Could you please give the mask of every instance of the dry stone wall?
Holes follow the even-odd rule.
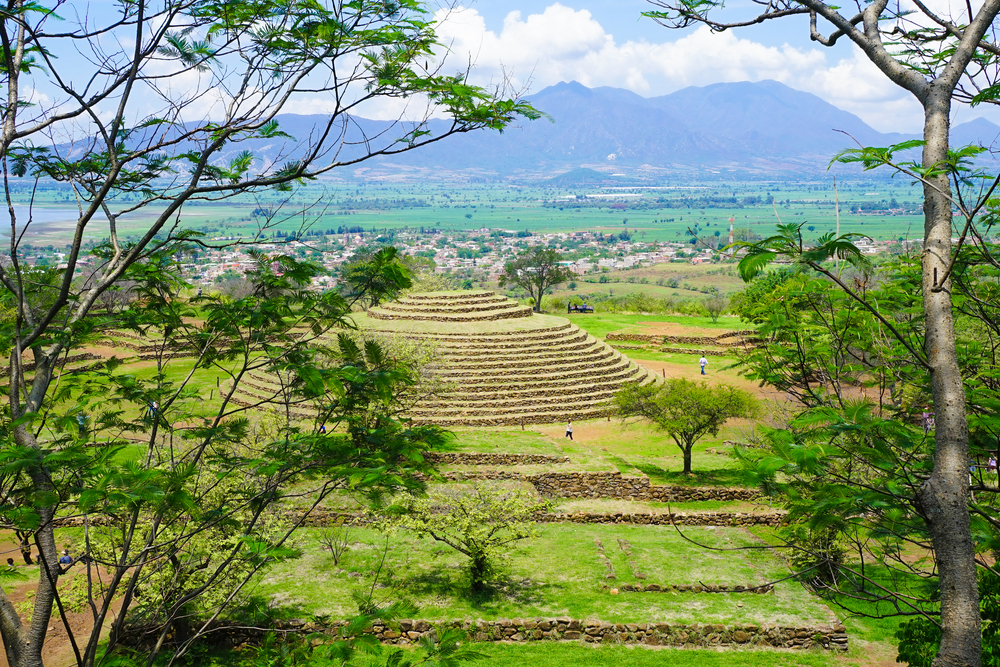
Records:
[[[640,501],[675,502],[706,501],[744,501],[756,499],[761,495],[758,490],[745,488],[664,486],[652,485],[648,477],[626,477],[617,472],[548,472],[525,477],[543,497],[578,498],[611,498]]]
[[[764,594],[771,592],[774,587],[770,584],[757,585],[703,584],[651,584],[624,584],[619,586],[617,590],[621,592],[679,592],[702,593],[731,593]]]
[[[467,453],[463,452],[453,453],[433,452],[424,456],[426,460],[437,463],[461,465],[499,465],[503,466],[541,464],[560,464],[569,462],[569,458],[565,456],[556,456],[535,454],[483,453]]]
[[[685,354],[693,355],[716,356],[720,357],[729,354],[729,352],[722,350],[712,350],[683,348],[674,348],[664,347],[659,349],[659,351],[664,353]]]
[[[384,644],[405,645],[418,643],[424,636],[437,637],[439,629],[453,628],[466,632],[470,640],[478,642],[512,642],[559,641],[580,643],[685,647],[689,648],[758,647],[793,649],[821,649],[844,651],[848,650],[848,639],[844,625],[791,626],[747,624],[739,625],[656,623],[617,623],[561,617],[554,618],[434,621],[406,618],[396,623],[376,623],[371,629],[371,634]],[[347,622],[336,622],[323,624],[294,619],[278,622],[273,630],[217,623],[212,629],[212,636],[219,645],[234,646],[259,643],[268,632],[291,633],[307,635],[318,633],[335,636]],[[123,644],[141,648],[158,635],[133,626],[126,628],[121,638]]]
[[[81,361],[96,360],[102,360],[102,356],[92,353],[80,353],[64,357],[60,357],[56,363],[56,367],[63,367],[68,364],[76,363]],[[22,367],[25,372],[29,372],[34,370],[36,366],[34,362],[28,362]],[[9,375],[10,370],[8,366],[0,369],[0,376],[4,376]]]
[[[593,512],[559,513],[539,512],[532,519],[538,523],[572,523],[596,525],[717,526],[779,526],[785,521],[786,515],[782,512],[754,513],[728,512],[668,513],[601,513]],[[302,513],[288,512],[281,515],[288,520],[309,527],[328,527],[344,522],[356,525],[365,525],[374,521],[366,515],[318,509],[303,518]]]
[[[689,526],[731,526],[735,527],[754,526],[767,526],[774,527],[782,525],[787,518],[784,512],[752,513],[732,512],[664,513],[612,513],[578,512],[576,513],[549,513],[537,515],[534,519],[540,523],[618,524],[670,526],[674,525]]]
[[[651,343],[699,344],[708,344],[725,347],[740,346],[746,343],[754,342],[758,339],[746,337],[756,335],[757,331],[749,330],[730,332],[717,336],[682,336],[659,334],[650,334],[619,332],[608,333],[605,339],[609,341],[633,341]],[[730,338],[739,338],[733,341],[726,340]]]

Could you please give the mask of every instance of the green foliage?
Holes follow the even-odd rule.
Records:
[[[731,303],[732,311],[748,322],[756,322],[761,314],[769,311],[773,306],[773,299],[770,298],[770,294],[794,275],[793,270],[783,268],[759,274],[741,291],[732,296]]]
[[[808,245],[803,237],[802,230],[805,223],[777,225],[778,234],[755,243],[747,242],[735,242],[734,246],[746,249],[746,253],[739,263],[739,275],[747,282],[751,281],[779,256],[787,257],[805,267],[821,270],[822,263],[835,258],[862,269],[868,266],[868,261],[851,240],[858,238],[869,238],[862,234],[850,233],[836,237],[831,233],[823,234],[816,240],[815,245]]]
[[[648,420],[672,437],[684,455],[684,473],[691,473],[691,454],[694,444],[705,435],[717,435],[722,426],[728,419],[754,416],[758,408],[756,399],[746,391],[726,384],[708,385],[703,381],[698,383],[682,378],[674,378],[659,382],[655,382],[644,385],[631,384],[623,388],[615,395],[614,404],[620,418],[640,417]]]
[[[799,412],[777,427],[760,429],[762,446],[736,452],[755,484],[786,505],[792,525],[780,534],[792,551],[794,561],[815,584],[863,601],[886,602],[879,614],[933,612],[937,604],[936,577],[905,557],[914,547],[931,552],[931,539],[918,498],[933,468],[934,434],[924,430],[920,414],[930,410],[929,378],[919,356],[923,347],[922,294],[919,259],[899,258],[868,272],[842,271],[839,279],[868,304],[861,303],[828,278],[793,273],[741,302],[741,313],[757,327],[762,343],[740,353],[744,374],[786,393],[798,402]],[[961,253],[956,264],[956,348],[966,385],[971,457],[981,465],[996,451],[998,381],[984,353],[994,341],[995,268],[980,265],[967,253]],[[993,516],[998,496],[978,472],[971,477],[976,487],[970,507],[976,551],[990,553],[1000,544]],[[924,621],[912,621],[909,632],[913,642],[910,655],[917,665],[921,651],[932,657],[937,650],[925,648],[939,630]],[[876,582],[854,563],[862,556],[893,573],[890,581]]]
[[[982,627],[982,667],[1000,667],[1000,575],[992,571],[984,570],[979,573],[980,610]],[[899,641],[899,651],[896,660],[914,667],[930,667],[938,651],[941,639],[941,628],[936,622],[923,618],[916,618],[900,625],[896,637]]]
[[[469,558],[469,575],[472,591],[479,592],[484,589],[489,577],[497,574],[504,560],[504,549],[514,543],[534,536],[533,515],[547,507],[546,502],[540,502],[526,493],[481,484],[464,491],[441,492],[422,499],[407,495],[385,511],[390,518],[387,526],[410,529],[422,536],[428,536],[451,547]]]
[[[413,384],[413,371],[371,339],[359,345],[345,335],[336,351],[321,344],[332,329],[350,326],[348,302],[335,293],[322,294],[307,288],[320,267],[287,257],[255,254],[255,266],[247,275],[251,288],[242,298],[201,297],[201,320],[192,320],[191,304],[177,295],[191,289],[178,275],[167,251],[131,266],[128,276],[134,281],[135,300],[118,317],[119,324],[144,337],[161,341],[151,377],[141,379],[128,373],[116,362],[65,377],[46,399],[50,416],[40,432],[46,436],[37,449],[9,444],[0,450],[4,486],[0,491],[0,513],[9,524],[33,532],[46,509],[98,518],[90,528],[84,556],[108,565],[115,573],[87,589],[88,603],[121,598],[121,612],[112,625],[110,649],[129,626],[164,635],[174,629],[177,643],[164,643],[182,656],[200,636],[202,620],[227,613],[245,601],[244,588],[262,570],[298,554],[291,537],[296,526],[270,510],[290,486],[321,499],[338,487],[369,495],[423,487],[415,472],[428,473],[423,452],[442,443],[444,434],[434,427],[414,427],[397,420],[394,411],[401,389]],[[337,432],[322,435],[278,415],[250,422],[228,394],[206,411],[204,396],[192,379],[207,370],[223,371],[236,382],[253,371],[281,374],[290,401],[315,406],[317,416]],[[52,485],[40,491],[31,488],[29,474],[41,455]],[[178,349],[197,354],[182,375],[171,373],[169,361]],[[78,415],[90,416],[84,439],[78,434]],[[393,289],[392,281],[372,282],[364,290]],[[121,438],[123,432],[144,438],[142,446]]]
[[[715,293],[703,300],[703,306],[714,324],[716,323],[721,315],[726,311],[729,306],[729,302],[727,298],[719,293]]]
[[[412,287],[412,272],[408,264],[402,261],[397,248],[389,246],[373,250],[362,250],[340,267],[340,278],[345,298],[352,302],[357,301],[363,295],[367,296],[367,307],[377,306],[381,300],[392,300],[403,290]]]

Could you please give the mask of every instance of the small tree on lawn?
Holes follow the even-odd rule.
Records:
[[[444,492],[421,498],[410,496],[392,509],[401,511],[390,520],[390,525],[413,530],[419,537],[428,536],[451,547],[469,558],[470,585],[473,592],[483,592],[488,577],[495,574],[506,557],[505,548],[514,543],[536,535],[532,519],[535,513],[544,509],[547,505],[524,492],[483,485],[477,485],[470,489],[456,492]]]
[[[555,250],[539,247],[534,247],[521,254],[513,261],[507,263],[498,281],[501,288],[509,284],[525,289],[534,301],[534,312],[541,312],[542,297],[549,288],[572,279],[576,275],[568,268],[560,265],[560,256]]]
[[[717,291],[712,294],[703,300],[703,304],[707,312],[713,323],[717,322],[722,313],[726,311],[729,305],[728,299]]]
[[[706,435],[717,435],[722,426],[728,419],[753,416],[757,409],[756,399],[748,392],[732,386],[723,384],[710,386],[704,382],[698,383],[682,378],[674,378],[661,383],[626,386],[615,395],[614,402],[620,418],[639,417],[652,421],[656,426],[670,435],[683,453],[685,474],[691,474],[691,458],[694,444]]]

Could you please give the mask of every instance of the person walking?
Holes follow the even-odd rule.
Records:
[[[569,438],[572,442],[573,438],[573,432],[572,423],[568,422],[566,426],[566,432],[565,437]]]
[[[699,363],[701,371],[701,375],[706,375],[706,367],[708,363],[707,359],[704,355],[700,358]]]

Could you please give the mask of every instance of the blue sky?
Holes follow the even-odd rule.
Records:
[[[652,6],[643,0],[562,0],[558,2],[530,2],[526,0],[477,0],[447,14],[441,13],[439,35],[452,46],[454,62],[475,61],[477,83],[495,82],[506,76],[533,92],[563,80],[577,80],[586,85],[623,87],[645,96],[663,95],[691,85],[708,85],[716,82],[774,79],[800,90],[811,92],[845,110],[851,111],[880,131],[918,131],[922,122],[918,104],[890,83],[846,40],[830,49],[809,41],[807,18],[796,17],[715,35],[703,27],[679,31],[669,30],[640,15]],[[960,123],[983,114],[997,120],[989,111],[957,109],[954,121]],[[728,10],[748,14],[755,7],[747,0],[727,4]]]

